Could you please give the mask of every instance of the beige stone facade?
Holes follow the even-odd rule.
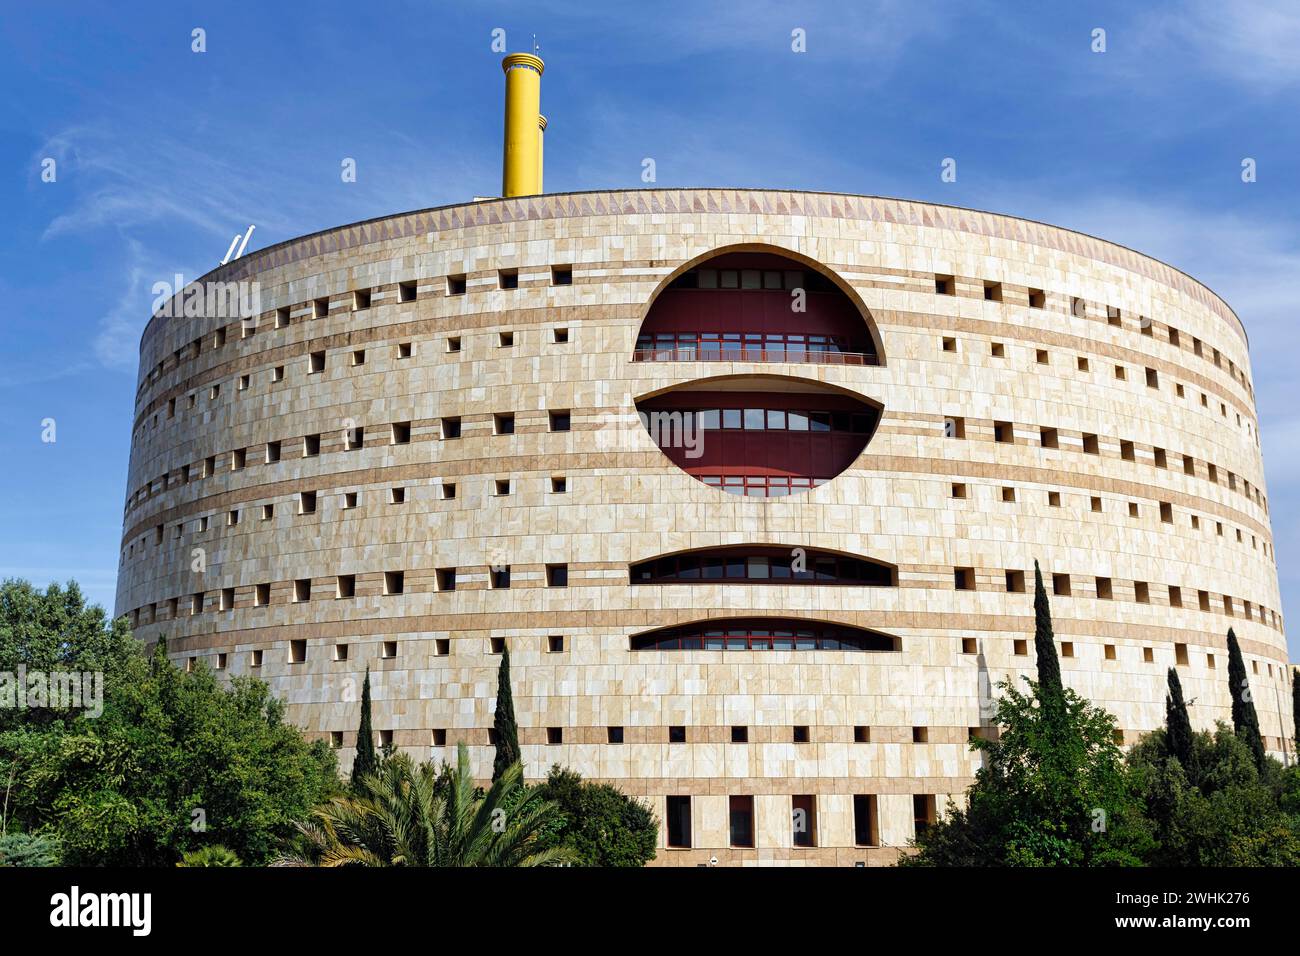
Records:
[[[266,679],[299,725],[353,752],[362,669],[371,667],[376,731],[419,757],[451,758],[457,741],[469,743],[476,772],[488,776],[499,642],[509,643],[526,774],[535,779],[556,762],[644,797],[663,815],[669,795],[691,797],[691,849],[662,848],[658,863],[883,863],[912,838],[917,811],[961,795],[978,764],[965,744],[998,680],[1032,672],[1032,568],[1036,558],[1058,591],[1052,606],[1066,683],[1116,715],[1127,744],[1162,722],[1166,668],[1177,665],[1198,728],[1229,717],[1225,632],[1237,631],[1269,750],[1289,748],[1290,684],[1245,331],[1233,312],[1209,290],[1173,268],[1119,246],[1047,225],[961,209],[871,197],[745,190],[632,190],[490,201],[411,213],[306,236],[243,257],[204,278],[260,284],[256,318],[153,318],[144,334],[117,603],[147,642],[165,635],[174,657]],[[686,382],[757,374],[822,382],[884,406],[880,426],[852,467],[818,489],[776,500],[732,497],[691,478],[669,462],[635,419],[635,401]],[[780,253],[832,278],[858,302],[881,345],[879,365],[631,360],[639,327],[657,293],[689,265],[732,247]],[[687,549],[737,544],[828,549],[896,565],[897,586],[873,588],[698,583],[630,587],[630,564]],[[636,652],[629,637],[654,628],[720,617],[767,614],[857,625],[896,636],[896,651]],[[754,796],[755,847],[729,846],[728,798]],[[814,796],[814,848],[792,845],[793,796]],[[872,795],[875,847],[855,846],[854,795]],[[510,567],[510,588],[490,588],[489,567]],[[547,566],[567,566],[567,587],[547,587]],[[555,410],[570,413],[570,431],[547,427]],[[494,416],[510,414],[514,433],[494,435]],[[971,590],[956,588],[957,569],[970,569]],[[686,743],[669,743],[669,727],[685,727]]]

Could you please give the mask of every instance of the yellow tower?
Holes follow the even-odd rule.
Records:
[[[505,119],[502,196],[509,197],[541,193],[541,133],[544,123],[540,115],[540,81],[544,66],[543,61],[533,54],[515,53],[505,57],[502,64],[506,77]]]

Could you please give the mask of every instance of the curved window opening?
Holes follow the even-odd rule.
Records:
[[[828,277],[798,261],[772,253],[736,252],[720,254],[678,275],[655,299],[639,332],[633,361],[729,361],[869,365],[880,365],[877,343],[860,309],[846,293]]]
[[[854,396],[811,382],[756,376],[709,380],[674,389],[637,402],[639,419],[661,451],[685,473],[725,492],[748,497],[781,497],[820,486],[844,471],[864,450],[880,421],[880,409]]]
[[[898,639],[892,636],[844,624],[815,622],[776,618],[754,618],[703,622],[660,629],[631,637],[630,646],[633,651],[745,650],[755,651],[766,650],[788,651],[833,650],[871,652],[893,652],[899,649]]]
[[[896,569],[889,565],[854,556],[807,549],[764,546],[741,546],[709,549],[653,558],[630,566],[631,584],[706,583],[742,583],[887,587],[897,586]]]

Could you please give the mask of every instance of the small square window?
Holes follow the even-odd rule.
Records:
[[[489,569],[490,585],[492,589],[509,589],[511,585],[511,575],[509,566],[497,566]]]
[[[1074,643],[1069,641],[1063,641],[1061,644],[1061,657],[1066,658],[1074,658]]]
[[[253,668],[261,668],[263,661],[263,651],[259,649],[250,651],[250,666]]]
[[[1138,502],[1129,502],[1128,507],[1128,513],[1130,518],[1136,519],[1140,517]]]
[[[313,318],[322,318],[328,316],[329,310],[329,302],[328,298],[318,298],[313,301]]]
[[[458,335],[453,337],[449,337],[446,341],[446,351],[449,353],[455,353],[460,352],[462,348],[461,343],[461,339]]]
[[[349,652],[350,646],[345,643],[339,643],[334,646],[333,659],[336,661],[341,662],[349,660]]]
[[[995,442],[1013,444],[1015,439],[1013,423],[1002,421],[994,421],[994,438]]]
[[[366,352],[363,348],[352,352],[351,359],[351,365],[354,367],[365,364]]]
[[[434,640],[434,650],[435,656],[449,656],[450,650],[450,640],[447,638],[439,638]]]
[[[411,421],[391,423],[390,444],[394,445],[409,444],[411,439]]]
[[[511,495],[511,483],[510,479],[496,479],[494,482],[495,494],[499,496]]]
[[[417,283],[414,281],[408,281],[398,283],[399,302],[403,303],[416,301],[417,297]]]
[[[385,659],[395,659],[398,655],[398,642],[394,640],[387,640],[382,642],[381,649],[381,657]]]
[[[298,512],[301,515],[315,513],[317,504],[317,492],[313,491],[303,491],[299,493]]]
[[[810,740],[810,730],[808,725],[795,725],[792,729],[792,742],[797,744],[808,743]]]
[[[967,637],[961,639],[961,653],[964,655],[974,655],[978,653],[978,642],[976,638]]]
[[[552,341],[556,344],[564,344],[569,342],[569,329],[561,327],[552,329]]]
[[[435,571],[436,587],[438,591],[452,591],[456,590],[456,568],[440,568]]]
[[[223,670],[227,669],[228,657],[227,653],[223,652],[219,652],[216,656],[215,670]]]
[[[1175,643],[1175,650],[1176,664],[1180,666],[1188,666],[1188,652],[1186,643]]]
[[[503,269],[498,271],[498,283],[500,289],[518,289],[518,269]]]
[[[567,285],[571,285],[573,277],[572,270],[572,266],[565,265],[563,266],[553,266],[551,270],[551,278],[552,284],[558,286]]]
[[[1046,296],[1044,291],[1040,289],[1031,289],[1027,290],[1028,303],[1030,308],[1037,309],[1044,309],[1046,302]]]
[[[272,373],[272,382],[277,383],[283,381],[285,374],[285,367],[281,365],[273,368]]]
[[[514,433],[515,425],[515,417],[513,413],[498,413],[493,415],[494,435],[509,435]]]
[[[220,594],[219,608],[223,611],[233,610],[235,605],[235,589],[232,587],[221,589]]]
[[[566,432],[570,430],[571,422],[570,412],[567,409],[562,411],[551,411],[549,414],[549,427],[552,432]]]
[[[290,639],[290,648],[289,663],[302,663],[306,661],[307,655],[307,644],[306,639]]]
[[[686,743],[686,729],[684,725],[670,725],[668,729],[669,743]]]
[[[270,605],[271,587],[270,583],[260,583],[255,585],[254,594],[254,607],[260,607],[266,606]]]
[[[461,435],[461,418],[458,416],[442,417],[441,422],[440,437],[444,440],[460,439]]]
[[[607,743],[612,744],[624,744],[624,728],[621,726],[609,726],[607,729]]]
[[[748,730],[747,726],[735,725],[730,728],[731,740],[732,743],[748,743]]]
[[[854,730],[854,743],[870,743],[870,727],[866,725],[855,725]]]
[[[993,342],[991,345],[991,356],[997,358],[1005,358],[1005,347],[1003,343],[999,342]]]
[[[1006,591],[1012,593],[1020,593],[1024,592],[1026,588],[1025,581],[1025,572],[1021,570],[1007,570],[1005,573]]]
[[[956,590],[975,590],[975,585],[974,570],[971,568],[954,568],[954,582]]]
[[[371,304],[371,290],[367,289],[353,291],[353,311],[358,311],[370,309]]]
[[[440,495],[442,499],[447,500],[456,498],[457,490],[456,484],[451,482],[443,482],[440,487]]]
[[[347,575],[338,575],[336,579],[336,599],[346,599],[355,597],[355,575],[349,574]]]
[[[431,729],[431,746],[438,747],[442,747],[446,745],[447,741],[447,731],[444,729]]]
[[[924,726],[913,726],[912,731],[912,739],[913,743],[928,743],[928,727]]]
[[[274,326],[277,330],[289,326],[291,320],[289,307],[280,307],[276,309]]]
[[[1053,594],[1060,596],[1071,596],[1071,579],[1069,574],[1052,574],[1053,586]]]
[[[462,275],[448,276],[446,280],[446,289],[447,295],[461,295],[465,294],[467,286],[466,275]]]
[[[1002,288],[1001,283],[985,281],[983,287],[984,299],[987,301],[1002,301]]]
[[[396,356],[398,360],[403,360],[411,358],[413,354],[413,345],[409,342],[405,342],[397,344],[397,351]]]
[[[1083,372],[1088,372],[1090,369],[1089,359],[1080,355],[1077,359],[1077,370]]]
[[[951,352],[955,353],[957,350],[957,341],[955,337],[942,337],[942,350],[946,352]]]
[[[404,571],[386,571],[384,574],[384,595],[398,595],[404,592]]]
[[[294,603],[300,603],[310,601],[312,580],[311,579],[297,579],[294,583]]]
[[[1151,388],[1159,388],[1159,381],[1158,372],[1152,368],[1145,368],[1145,378],[1147,386]]]
[[[964,499],[967,497],[967,486],[963,483],[952,483],[951,488],[951,498]]]
[[[545,570],[547,587],[568,587],[568,569],[566,564],[547,564]]]
[[[274,515],[274,505],[269,503],[262,505],[261,512],[261,520],[271,520]]]
[[[251,379],[251,374],[243,374],[238,378],[237,389],[239,391],[245,391],[250,387]]]
[[[563,635],[548,635],[546,639],[548,653],[561,653],[564,649],[564,639]]]
[[[344,431],[344,442],[345,450],[350,451],[360,450],[364,445],[364,426],[355,426]]]
[[[498,637],[491,637],[489,640],[489,650],[492,655],[499,655],[505,652],[505,639]]]
[[[511,331],[500,331],[497,337],[498,347],[503,348],[509,348],[514,346],[514,333]]]
[[[1026,639],[1013,639],[1013,654],[1016,656],[1027,656],[1028,652],[1027,641]]]
[[[1107,577],[1097,577],[1095,586],[1097,598],[1105,600],[1113,599],[1113,584],[1111,578]]]
[[[1005,503],[1016,503],[1016,492],[1014,487],[1008,486],[1003,486],[1001,489],[1001,500]]]
[[[1168,599],[1170,607],[1176,607],[1181,608],[1183,605],[1181,587],[1170,585],[1168,588]]]
[[[309,374],[319,373],[324,371],[326,362],[326,354],[324,350],[313,352],[309,354]]]
[[[1036,352],[1036,359],[1037,363],[1046,365],[1049,364],[1049,355],[1047,350],[1039,349]]]
[[[567,479],[563,476],[552,476],[550,479],[550,488],[552,493],[562,494],[567,492]]]
[[[1092,512],[1099,513],[1102,511],[1102,499],[1097,496],[1092,496],[1090,499],[1090,507]]]
[[[941,295],[955,295],[955,283],[953,277],[949,275],[941,275],[935,274],[934,281],[935,293]]]
[[[1055,491],[1048,491],[1048,503],[1050,507],[1061,507],[1061,496],[1059,492]]]
[[[559,727],[547,727],[547,741],[548,745],[558,745],[563,743],[563,730]]]
[[[1150,603],[1149,588],[1149,583],[1142,581],[1134,581],[1135,599],[1138,603]]]
[[[1083,433],[1082,440],[1083,451],[1088,454],[1092,454],[1096,455],[1100,454],[1098,436],[1095,434]]]

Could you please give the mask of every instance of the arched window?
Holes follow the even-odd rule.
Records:
[[[748,651],[829,651],[890,652],[899,650],[898,638],[845,624],[780,618],[736,618],[679,625],[632,636],[630,645],[632,651],[680,651],[703,650]]]
[[[888,587],[897,586],[896,569],[891,565],[856,556],[811,549],[768,546],[741,545],[697,550],[653,558],[631,565],[630,581],[633,585],[646,584],[703,583],[740,583]]]

